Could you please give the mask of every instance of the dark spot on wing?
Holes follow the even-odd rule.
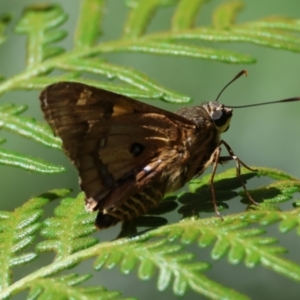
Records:
[[[140,143],[136,142],[134,142],[130,147],[129,151],[131,152],[134,157],[136,157],[142,154],[142,153],[145,149],[145,146]]]

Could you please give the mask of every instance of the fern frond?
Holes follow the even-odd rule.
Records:
[[[169,6],[175,3],[175,0],[158,0],[150,1],[142,0],[140,1],[126,1],[127,5],[131,8],[131,10],[128,15],[128,17],[124,25],[124,29],[123,38],[126,39],[135,39],[140,36],[144,35],[151,20],[154,16],[157,11],[162,7]]]
[[[259,188],[250,191],[251,195],[255,198],[257,202],[263,202],[269,204],[273,203],[274,204],[278,204],[284,202],[293,198],[293,194],[294,194],[300,191],[300,181],[298,180],[291,181],[289,180],[282,180],[275,182],[266,186]],[[243,200],[241,201],[245,202],[246,201],[246,197],[244,193],[243,194]]]
[[[11,268],[27,263],[28,263],[37,257],[37,254],[31,251],[23,253],[34,241],[36,232],[41,228],[41,218],[43,214],[42,208],[49,202],[49,200],[65,196],[70,191],[66,190],[54,190],[33,198],[12,212],[1,211],[0,214],[0,275],[0,290],[7,288],[12,283]]]
[[[90,279],[91,275],[88,274],[79,276],[80,275],[72,273],[64,276],[49,278],[41,278],[33,282],[29,283],[28,287],[31,288],[30,292],[27,298],[27,300],[41,299],[45,297],[52,299],[62,300],[67,299],[73,299],[77,300],[84,299],[90,299],[88,300],[99,299],[103,300],[110,299],[125,299],[134,299],[132,298],[126,298],[120,297],[120,293],[115,291],[109,291],[103,287],[99,286],[95,287],[86,287],[84,288],[76,286]]]
[[[235,299],[248,299],[244,295],[210,280],[201,273],[209,267],[207,263],[192,262],[193,254],[181,251],[182,246],[169,244],[167,240],[163,239],[155,242],[146,242],[145,237],[137,239],[127,239],[106,243],[98,244],[89,248],[68,256],[38,270],[7,288],[0,293],[1,298],[5,297],[30,287],[34,288],[31,294],[36,295],[42,292],[48,279],[44,277],[51,278],[52,282],[49,283],[49,289],[47,295],[54,293],[53,285],[57,285],[56,277],[52,280],[53,276],[67,267],[69,268],[91,257],[97,257],[94,265],[97,271],[103,268],[111,269],[120,264],[121,273],[128,274],[139,264],[138,271],[138,276],[143,280],[147,280],[154,276],[154,270],[158,268],[159,272],[157,286],[159,290],[165,290],[171,283],[173,286],[173,292],[177,295],[184,295],[189,287],[196,292],[218,300],[227,295]],[[86,279],[85,274],[81,278]],[[56,289],[60,290],[59,285]]]
[[[84,199],[84,195],[80,193],[76,199],[68,198],[61,201],[59,206],[55,209],[54,213],[55,217],[49,218],[44,222],[44,226],[41,231],[41,235],[48,240],[46,240],[38,244],[37,250],[41,252],[50,251],[55,251],[57,255],[56,258],[58,260],[78,251],[89,247],[97,243],[98,239],[88,236],[95,231],[94,220],[95,216],[87,213],[82,210],[82,206]]]
[[[8,14],[3,14],[1,15],[0,16],[0,46],[5,40],[5,30],[7,25],[11,18],[10,17]]]
[[[59,5],[32,5],[27,7],[16,27],[16,32],[27,36],[27,66],[24,71],[0,83],[0,94],[17,89],[39,89],[56,81],[79,81],[129,96],[135,98],[152,98],[177,103],[185,103],[190,101],[189,97],[170,90],[162,86],[145,74],[132,68],[112,64],[102,56],[108,53],[125,52],[179,56],[206,59],[229,63],[252,63],[256,60],[251,56],[225,49],[203,46],[198,42],[247,42],[296,52],[300,52],[300,45],[298,20],[281,17],[274,19],[267,19],[237,24],[236,19],[238,14],[242,7],[242,1],[233,1],[222,4],[213,12],[211,25],[200,26],[196,24],[196,18],[199,14],[206,1],[200,0],[182,0],[178,2],[173,0],[141,1],[126,1],[127,5],[130,9],[124,25],[123,35],[118,39],[106,41],[98,41],[103,33],[103,14],[106,6],[105,2],[98,0],[83,0],[77,26],[74,32],[74,47],[67,53],[58,43],[66,37],[66,32],[59,27],[67,20],[67,15]],[[149,33],[149,26],[158,11],[166,6],[175,8],[169,29]],[[32,129],[36,126],[32,121],[30,137],[39,142],[56,147],[60,147],[60,143],[56,140],[52,142],[47,135],[41,134],[37,125],[37,133]],[[102,75],[109,80],[116,79],[123,84],[118,84],[86,78],[83,74]],[[8,18],[3,17],[0,27],[2,35]],[[61,75],[45,76],[54,71],[58,71]],[[26,164],[18,164],[25,168]]]
[[[283,233],[296,229],[296,233],[299,234],[300,232],[300,228],[299,209],[295,209],[287,212],[282,212],[278,210],[272,210],[269,206],[265,206],[265,210],[255,210],[248,214],[247,214],[241,218],[248,222],[256,222],[260,224],[265,226],[270,225],[274,223],[279,223],[278,230]]]
[[[82,71],[77,63],[79,58],[83,65],[90,66],[93,62],[89,62],[90,57],[104,53],[108,53],[124,51],[162,54],[167,55],[178,55],[217,60],[232,63],[251,63],[255,60],[249,56],[223,49],[206,48],[193,45],[187,45],[181,40],[189,39],[201,41],[247,42],[294,51],[300,51],[300,43],[297,35],[288,35],[286,31],[290,29],[289,25],[284,26],[278,21],[265,19],[263,23],[259,21],[248,22],[244,24],[235,24],[236,13],[241,9],[241,2],[235,1],[221,5],[215,12],[213,18],[213,26],[194,26],[194,20],[204,1],[187,0],[181,1],[174,13],[174,24],[180,23],[180,14],[184,15],[184,25],[174,25],[171,30],[147,34],[147,27],[158,9],[164,6],[174,5],[176,1],[130,1],[131,10],[125,25],[125,35],[119,40],[98,43],[97,39],[101,32],[101,28],[98,22],[102,20],[104,5],[102,1],[92,0],[84,0],[82,4],[82,9],[75,35],[75,45],[73,50],[67,53],[63,53],[53,44],[65,37],[63,32],[57,27],[65,21],[66,16],[59,6],[36,7],[32,6],[27,9],[16,30],[28,36],[29,44],[34,46],[28,48],[29,61],[39,62],[33,74],[28,70],[23,74],[18,75],[11,79],[11,83],[0,86],[0,91],[3,92],[11,89],[20,88],[32,79],[45,73],[66,66],[68,70],[71,64],[73,70]],[[153,93],[157,85],[153,80],[151,86],[140,85],[140,76],[137,77],[137,83],[134,75],[131,79],[127,78],[126,83]],[[93,68],[85,68],[83,72],[90,72],[94,73],[99,69],[99,73],[106,73],[101,70],[101,64],[106,62],[102,57]],[[173,101],[172,97],[168,95],[168,90],[164,88],[162,99]],[[120,68],[113,71],[123,79],[122,72],[126,72],[126,68]],[[183,10],[189,3],[194,9],[188,14]],[[300,30],[296,26],[298,20],[289,20],[289,24],[296,24],[291,27],[295,30]],[[274,28],[280,28],[282,32],[274,32]],[[182,95],[182,101],[186,102],[187,98]],[[178,95],[173,100],[179,102]],[[40,26],[38,31],[36,28],[37,22]],[[148,78],[144,74],[144,83]],[[109,79],[112,74],[105,74]],[[91,18],[96,22],[90,22]]]
[[[179,0],[174,14],[172,18],[172,26],[171,24],[172,31],[181,31],[186,29],[193,28],[196,22],[196,18],[200,11],[200,10],[205,3],[209,1],[206,0],[181,0],[180,2]]]
[[[211,253],[212,259],[219,259],[227,255],[228,262],[232,264],[236,264],[243,261],[247,267],[253,267],[260,264],[278,273],[298,282],[300,282],[300,265],[283,258],[280,254],[288,251],[284,248],[276,245],[277,240],[271,237],[261,236],[266,232],[261,228],[250,228],[249,225],[257,220],[253,221],[252,214],[247,212],[236,216],[227,216],[225,221],[216,218],[206,219],[187,219],[179,223],[166,226],[151,231],[147,237],[155,237],[168,235],[168,240],[173,241],[180,240],[181,243],[186,244],[196,243],[201,247],[213,246]],[[294,214],[294,212],[285,212],[281,214],[287,218],[290,214]],[[245,223],[240,221],[245,219]]]
[[[17,33],[26,34],[27,36],[27,68],[32,69],[46,59],[60,54],[65,51],[60,47],[50,45],[61,40],[66,36],[66,32],[56,28],[66,21],[67,17],[60,6],[53,6],[49,9],[49,5],[33,5],[26,8],[23,14],[23,17],[18,24],[15,29]]]
[[[276,238],[266,235],[265,227],[278,221],[280,231],[285,232],[294,229],[300,232],[299,208],[289,211],[271,210],[268,206],[261,204],[246,212],[234,215],[226,215],[224,221],[217,217],[200,219],[196,217],[186,218],[180,222],[163,226],[140,234],[134,233],[135,238],[124,238],[109,242],[97,243],[97,239],[89,235],[95,231],[93,224],[95,216],[84,211],[83,206],[83,195],[79,194],[77,198],[65,198],[54,212],[54,217],[46,219],[43,223],[35,221],[41,216],[40,207],[48,202],[50,198],[63,195],[64,191],[57,191],[39,197],[36,205],[36,198],[20,208],[23,217],[18,220],[17,215],[5,212],[1,212],[3,223],[10,219],[11,224],[4,223],[1,228],[8,227],[12,230],[4,233],[11,237],[3,236],[3,240],[10,241],[8,246],[17,249],[11,253],[24,250],[33,240],[38,229],[45,239],[36,245],[36,250],[40,253],[47,251],[54,251],[56,256],[52,263],[43,267],[14,283],[7,281],[0,295],[0,299],[30,288],[30,299],[36,299],[42,295],[51,295],[56,297],[56,291],[60,291],[65,284],[65,291],[61,291],[60,295],[77,293],[79,297],[90,291],[78,286],[90,276],[76,274],[64,275],[60,274],[63,270],[72,268],[95,256],[95,269],[99,271],[104,268],[110,269],[119,266],[122,274],[132,273],[137,267],[138,277],[143,281],[157,276],[157,287],[161,292],[171,285],[175,295],[183,295],[190,289],[197,293],[212,299],[221,299],[226,296],[232,299],[248,299],[245,295],[239,293],[208,278],[203,273],[209,266],[208,262],[198,262],[192,253],[184,250],[187,245],[196,244],[202,248],[212,247],[211,252],[212,259],[217,260],[226,257],[230,264],[244,263],[246,267],[251,268],[260,265],[267,268],[296,282],[300,282],[300,265],[285,258],[282,254],[286,252],[285,248],[280,246]],[[258,174],[276,178],[281,192],[290,195],[299,191],[299,180],[283,172],[265,168],[258,168]],[[231,177],[236,176],[234,168],[216,176],[216,185],[221,189],[226,186],[235,189],[240,186]],[[203,180],[194,180],[190,185],[190,195],[198,196],[198,202],[202,201],[198,193],[207,183],[208,177]],[[15,264],[22,264],[35,258],[37,253],[31,253],[10,258],[8,268]],[[157,209],[151,214],[167,212],[175,208],[173,204],[176,197],[170,195],[162,204],[161,210]],[[105,291],[100,287],[95,289],[105,296]],[[247,171],[248,180],[255,173]],[[107,291],[108,295],[116,296],[115,292]],[[6,268],[3,274],[9,274],[10,269]],[[7,259],[7,253],[3,252],[3,260]],[[136,226],[144,224],[137,220]],[[16,236],[25,239],[18,241]],[[15,229],[22,228],[22,233]],[[179,201],[184,194],[178,197]]]
[[[104,62],[97,59],[90,59],[72,58],[64,62],[59,66],[62,70],[73,71],[88,72],[94,74],[101,74],[112,80],[117,79],[129,85],[123,86],[104,82],[100,82],[84,79],[80,81],[87,84],[91,84],[98,87],[114,91],[130,97],[142,97],[158,99],[171,100],[181,102],[187,102],[191,101],[188,97],[184,97],[177,93],[166,90],[165,88],[150,80],[142,73],[131,68],[127,68]]]
[[[9,104],[2,104],[0,107],[0,128],[2,128],[18,134],[26,138],[31,139],[47,146],[50,146],[57,149],[61,149],[61,141],[53,136],[49,128],[33,119],[31,119],[20,116],[20,114],[27,110],[27,106],[17,106]],[[60,173],[66,170],[62,167],[35,157],[31,157],[23,154],[2,148],[0,148],[0,164],[9,166],[13,166],[30,171],[47,174]],[[1,139],[0,144],[4,144],[5,140]]]
[[[230,29],[235,23],[237,15],[243,8],[244,6],[243,2],[239,0],[233,0],[235,1],[226,2],[218,6],[214,11],[212,19],[213,27],[217,29]]]
[[[300,22],[299,20],[280,16],[272,16],[270,17],[266,17],[253,23],[250,22],[245,24],[246,25],[250,27],[266,28],[273,29],[281,30],[281,29],[294,32],[299,32],[299,28]]]
[[[129,273],[139,264],[137,273],[140,279],[147,280],[153,277],[155,269],[159,270],[157,285],[158,290],[163,291],[171,284],[173,285],[173,291],[175,295],[181,296],[185,294],[189,287],[200,294],[208,296],[211,298],[220,299],[226,295],[230,298],[235,299],[245,299],[242,295],[225,287],[212,282],[201,273],[207,269],[209,265],[205,263],[192,263],[193,254],[181,251],[182,247],[180,245],[170,244],[164,239],[158,241],[140,243],[144,240],[140,237],[139,241],[131,241],[125,244],[121,241],[113,245],[113,251],[109,246],[101,251],[95,263],[95,268],[99,270],[104,267],[111,269],[120,264],[120,271],[125,274]],[[213,289],[209,288],[213,285]]]
[[[243,168],[240,180],[236,177],[236,168],[229,169],[219,174],[214,177],[214,188],[216,192],[216,197],[221,208],[228,208],[228,205],[223,202],[227,201],[239,195],[242,197],[241,202],[248,204],[249,200],[244,191],[236,192],[236,189],[241,187],[241,180],[246,182],[255,176],[264,176],[278,180],[268,185],[249,191],[253,199],[261,205],[251,207],[256,210],[277,210],[280,208],[274,205],[292,199],[293,195],[294,194],[300,191],[300,180],[284,172],[278,170],[253,166],[253,168],[257,170],[255,173]],[[211,192],[209,187],[211,174],[191,180],[189,183],[189,189],[190,193],[183,193],[178,196],[178,201],[183,204],[179,211],[184,216],[190,216],[196,213],[206,211],[214,211],[211,201]],[[269,206],[273,204],[272,208]]]
[[[11,104],[2,104],[0,107],[0,129],[5,129],[11,131],[20,135],[27,138],[34,140],[43,144],[54,148],[61,149],[61,141],[53,136],[53,134],[45,124],[36,121],[36,120],[23,117],[20,116],[20,114],[27,110],[27,106],[18,106]]]
[[[44,174],[53,174],[65,172],[65,168],[63,166],[57,165],[35,157],[32,157],[9,150],[0,147],[0,165],[11,166],[23,169],[29,171]],[[1,139],[0,143],[2,143],[6,140]]]
[[[103,13],[105,9],[105,2],[97,0],[81,0],[80,14],[77,25],[74,37],[74,48],[78,50],[91,47],[95,44],[100,34],[102,33],[100,29],[100,25],[102,22]]]

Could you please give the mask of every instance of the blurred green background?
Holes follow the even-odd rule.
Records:
[[[222,43],[214,45],[220,48],[235,50],[251,55],[257,59],[257,63],[252,65],[230,65],[198,59],[177,58],[164,56],[119,53],[105,56],[113,63],[132,67],[144,72],[161,84],[192,97],[195,104],[214,99],[222,87],[242,69],[247,68],[249,76],[238,80],[222,95],[220,102],[230,105],[238,105],[280,99],[300,95],[300,54],[260,47],[248,44]],[[258,107],[235,111],[230,130],[223,137],[240,158],[248,164],[281,169],[300,178],[300,130],[300,102],[290,104]],[[62,187],[71,187],[78,192],[78,181],[76,172],[62,152],[46,148],[6,132],[1,132],[1,137],[7,138],[8,142],[4,144],[5,148],[43,158],[49,161],[64,164],[69,172],[59,175],[39,175],[8,167],[1,166],[1,210],[11,210],[22,204],[30,197],[50,189]],[[250,270],[241,265],[231,266],[223,259],[215,264],[213,268],[205,274],[212,279],[248,295],[254,299],[299,299],[300,289],[299,285],[260,267]],[[25,68],[25,37],[14,33],[14,27],[25,5],[40,2],[27,0],[1,1],[0,13],[8,12],[12,13],[13,19],[7,31],[8,39],[0,48],[0,72],[7,77],[17,74]],[[126,296],[136,296],[142,299],[175,299],[170,287],[166,292],[156,292],[155,279],[150,282],[140,282],[135,275],[123,276],[117,270],[95,273],[93,284],[100,284],[115,290],[121,290]],[[279,15],[300,18],[300,1],[288,0],[244,0],[245,6],[237,21],[244,22],[271,15]],[[103,40],[116,39],[122,31],[122,24],[126,17],[127,10],[122,1],[110,0],[108,4],[103,31]],[[31,107],[25,115],[42,120],[37,91],[28,92],[16,91],[2,96],[2,103],[27,104]],[[80,0],[44,1],[48,3],[60,3],[69,15],[69,21],[62,27],[71,33],[63,44],[69,50],[72,46],[72,34],[75,27],[80,5]],[[299,237],[293,232],[285,235],[281,240],[282,245],[290,248],[289,258],[300,263],[299,246]],[[173,9],[167,8],[161,10],[149,26],[151,31],[168,28]],[[216,0],[208,3],[203,9],[198,19],[198,24],[210,24],[212,10],[222,2]],[[97,234],[101,240],[114,238],[118,231],[118,227]],[[200,260],[210,260],[210,249],[203,250],[198,248],[193,250]],[[152,104],[171,110],[177,110],[180,106],[156,101]],[[247,187],[251,188],[264,184],[267,180],[257,179],[251,181]],[[222,213],[231,213],[244,207],[230,201],[230,210]],[[183,299],[202,299],[199,295],[190,292]],[[277,235],[277,226],[267,228],[269,235]],[[90,269],[90,261],[77,269],[83,272]],[[22,277],[30,267],[23,267],[17,277]],[[283,207],[291,209],[291,201]],[[49,216],[55,204],[49,207]]]

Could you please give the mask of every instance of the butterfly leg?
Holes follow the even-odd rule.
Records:
[[[211,175],[209,184],[211,189],[212,199],[213,204],[216,215],[222,219],[223,221],[223,218],[219,211],[217,206],[216,199],[215,191],[213,183],[216,172],[220,158],[221,151],[221,147],[218,146],[213,153],[208,163],[212,163],[213,165],[212,175]]]
[[[224,145],[230,156],[228,157],[219,157],[219,161],[217,162],[221,163],[225,161],[231,160],[235,160],[236,164],[236,175],[239,179],[244,190],[248,199],[254,204],[258,204],[251,196],[246,187],[245,184],[241,178],[241,165],[245,167],[247,169],[253,172],[257,172],[257,170],[253,169],[252,168],[248,166],[236,156],[230,146],[223,140],[222,139],[219,143],[219,146]]]

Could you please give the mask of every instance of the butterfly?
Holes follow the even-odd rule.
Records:
[[[218,213],[213,186],[213,178],[218,164],[231,160],[235,160],[237,164],[237,173],[239,177],[241,165],[254,171],[237,158],[228,144],[221,139],[221,134],[228,130],[232,116],[233,107],[225,106],[217,101],[213,101],[192,107],[183,108],[174,113],[149,105],[122,95],[77,82],[58,82],[46,87],[40,95],[41,105],[46,120],[56,135],[62,139],[64,151],[78,170],[81,188],[85,194],[85,206],[88,211],[98,211],[95,223],[99,229],[110,227],[119,222],[129,221],[147,213],[159,204],[165,194],[178,190],[193,178],[201,175],[208,166],[213,165],[213,170],[211,181],[212,200],[216,211]],[[220,94],[231,82],[247,72],[243,70],[221,90]],[[221,144],[227,149],[229,156],[221,156]],[[241,182],[250,200],[255,203],[247,191],[245,185]],[[298,98],[290,98],[282,101],[300,100]]]

